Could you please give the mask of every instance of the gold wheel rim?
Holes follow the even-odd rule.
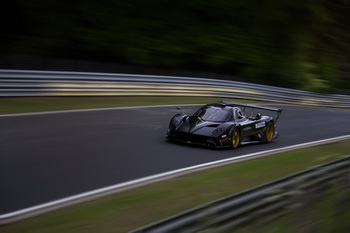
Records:
[[[239,142],[239,133],[237,129],[235,129],[233,133],[232,140],[232,144],[233,148],[236,148],[238,146]]]
[[[268,126],[266,134],[266,139],[267,141],[271,141],[273,137],[274,131],[273,133],[274,129],[273,131],[273,125],[270,123]]]

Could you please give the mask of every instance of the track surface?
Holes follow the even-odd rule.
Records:
[[[281,106],[284,110],[276,127],[281,136],[270,144],[247,145],[234,150],[216,150],[200,147],[166,142],[165,135],[170,118],[179,111],[173,107],[160,107],[62,113],[20,116],[10,116],[0,117],[0,214],[6,213],[66,197],[104,187],[147,176],[185,167],[240,155],[323,139],[350,134],[350,111],[346,110],[289,106]],[[187,106],[182,109],[188,113],[193,113],[199,106]]]

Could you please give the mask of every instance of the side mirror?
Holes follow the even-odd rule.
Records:
[[[179,105],[178,107],[175,108],[179,110],[180,110],[183,115],[184,113]]]

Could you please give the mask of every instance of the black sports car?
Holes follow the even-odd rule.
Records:
[[[275,129],[277,120],[282,112],[282,109],[246,104],[241,104],[223,101],[218,103],[208,104],[202,107],[191,116],[185,115],[179,106],[178,109],[182,112],[177,114],[171,119],[167,133],[167,139],[176,141],[180,141],[193,144],[202,144],[211,147],[227,147],[236,148],[240,145],[250,143],[269,142],[278,137],[278,133]],[[275,118],[258,113],[253,117],[255,109],[277,113]]]

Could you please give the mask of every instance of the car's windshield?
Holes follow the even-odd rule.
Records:
[[[232,109],[230,108],[223,108],[212,106],[208,106],[203,108],[202,108],[199,110],[194,114],[195,116],[200,118],[205,121],[221,122],[225,122],[231,120],[232,118]]]

